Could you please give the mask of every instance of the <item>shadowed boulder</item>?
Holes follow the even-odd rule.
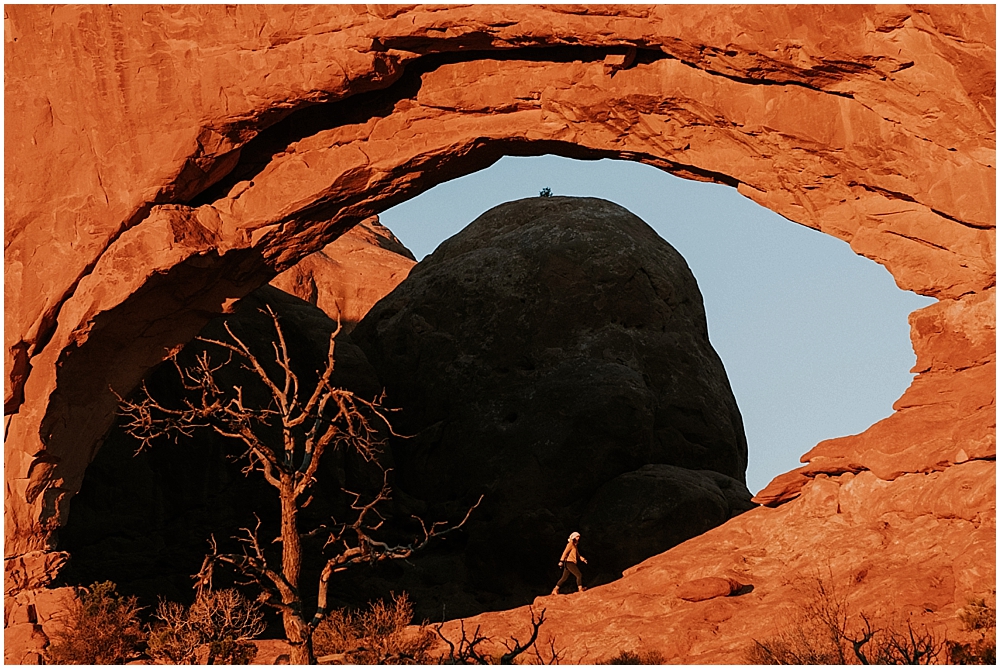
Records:
[[[674,546],[702,533],[755,506],[745,485],[732,478],[714,471],[696,471],[668,465],[647,465],[637,470],[620,475],[600,488],[591,500],[581,520],[581,530],[588,539],[588,558],[605,571],[619,572],[663,551],[663,546]]]
[[[546,197],[510,202],[488,211],[422,261],[395,290],[374,306],[352,334],[377,371],[391,402],[403,408],[395,422],[398,432],[414,436],[393,442],[398,487],[435,507],[487,497],[469,527],[466,563],[475,587],[501,592],[538,587],[556,577],[555,564],[567,534],[588,514],[594,541],[613,530],[624,556],[649,556],[728,519],[741,505],[691,516],[683,506],[661,521],[684,529],[635,539],[637,529],[588,509],[600,489],[621,474],[652,464],[715,472],[741,500],[749,497],[744,486],[747,451],[742,422],[721,361],[710,345],[700,291],[682,256],[640,219],[616,204],[593,198]],[[590,577],[616,578],[625,562],[619,559],[591,566]],[[705,488],[704,473],[693,482],[681,477],[656,479],[665,486]],[[727,498],[717,485],[709,504]]]
[[[139,596],[143,605],[154,606],[158,597],[189,602],[193,595],[191,575],[199,569],[211,536],[216,536],[223,550],[240,551],[240,546],[230,538],[260,520],[266,542],[279,533],[278,494],[258,472],[243,474],[245,449],[237,442],[223,438],[206,429],[195,431],[190,438],[162,439],[137,454],[140,443],[115,424],[90,466],[65,527],[60,532],[60,547],[74,556],[62,577],[67,583],[84,585],[103,580],[115,581],[121,593]],[[305,387],[312,388],[318,371],[325,364],[330,335],[337,325],[319,309],[272,286],[263,286],[240,301],[234,313],[211,320],[200,333],[202,337],[227,341],[226,324],[257,354],[263,365],[274,373],[274,327],[267,308],[277,313],[292,357],[291,364]],[[302,511],[302,528],[310,529],[343,513],[351,500],[340,492],[340,485],[363,490],[377,489],[382,477],[356,457],[339,449],[326,453],[314,489],[314,500]],[[343,333],[337,337],[334,383],[371,399],[382,389],[364,354]],[[267,406],[269,395],[258,378],[236,359],[216,372],[220,386],[243,387],[248,405]],[[174,366],[167,362],[152,373],[147,381],[152,396],[174,406],[183,395]],[[194,340],[179,354],[179,364],[188,369],[198,355],[207,351],[216,365],[228,359],[219,348]],[[307,544],[307,587],[314,589],[322,538]],[[229,572],[220,568],[219,574],[224,586]]]

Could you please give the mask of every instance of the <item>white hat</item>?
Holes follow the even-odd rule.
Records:
[[[568,540],[571,541],[576,538],[580,538],[580,533],[575,531],[570,534],[570,535]]]

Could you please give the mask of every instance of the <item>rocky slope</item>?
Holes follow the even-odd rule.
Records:
[[[41,644],[57,595],[46,589],[67,559],[54,548],[88,464],[113,420],[114,392],[125,395],[172,349],[189,341],[211,317],[364,219],[443,180],[479,169],[505,153],[637,159],[684,177],[722,182],[789,219],[848,241],[856,252],[885,265],[901,287],[940,299],[910,317],[919,374],[890,417],[858,436],[823,443],[807,455],[804,468],[778,481],[758,499],[806,519],[804,492],[827,476],[870,473],[891,488],[913,479],[939,498],[962,494],[937,480],[995,458],[995,8],[991,6],[584,6],[180,6],[17,6],[5,7],[5,400],[5,625],[11,661],[34,658],[23,649]],[[911,544],[942,547],[951,539],[937,520],[914,527]],[[814,545],[813,563],[838,554],[839,546]],[[956,559],[951,568],[965,578],[974,568]],[[995,518],[992,505],[976,510]]]
[[[961,624],[955,613],[972,597],[986,595],[995,587],[995,462],[976,461],[928,474],[908,474],[888,482],[869,472],[815,478],[806,485],[799,500],[776,508],[761,507],[628,570],[623,579],[580,594],[539,597],[533,604],[536,613],[545,608],[547,618],[540,637],[546,650],[551,639],[567,663],[595,664],[625,651],[660,652],[667,663],[743,664],[753,639],[764,640],[793,625],[814,591],[817,578],[847,598],[853,615],[863,612],[881,617],[893,616],[898,624],[909,618],[918,630],[925,625],[939,637],[960,635]],[[483,634],[499,641],[530,631],[530,612],[524,607],[510,611],[484,614],[464,621],[467,632],[481,625]],[[754,588],[745,594],[713,597],[696,602],[680,599],[685,585],[702,578],[729,579]],[[443,633],[455,640],[461,637],[458,621],[447,623]]]

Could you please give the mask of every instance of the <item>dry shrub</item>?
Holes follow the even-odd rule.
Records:
[[[134,597],[119,597],[114,582],[93,583],[89,589],[84,589],[77,609],[71,613],[68,624],[63,631],[55,634],[47,653],[49,662],[55,664],[124,664],[140,656],[139,647],[145,639],[138,616],[140,610]]]
[[[665,663],[665,657],[659,651],[645,651],[641,652],[627,651],[622,651],[617,655],[602,663],[612,665],[659,665]]]
[[[175,602],[160,601],[154,616],[160,621],[149,632],[148,655],[155,660],[175,664],[192,664],[204,662],[208,664],[250,664],[258,649],[250,640],[259,635],[265,627],[259,605],[246,599],[237,590],[227,589],[214,592],[210,591],[201,592],[189,609]]]
[[[818,578],[813,596],[804,604],[800,613],[782,633],[764,641],[754,640],[746,655],[746,660],[752,664],[839,664],[877,664],[888,665],[911,664],[931,664],[946,650],[946,642],[937,638],[925,627],[915,628],[910,620],[901,623],[893,619],[878,619],[865,612],[852,615],[845,596],[840,595]]]
[[[959,611],[959,617],[962,622],[965,631],[974,633],[976,637],[973,641],[966,643],[952,641],[948,642],[948,656],[950,664],[957,664],[996,665],[996,607],[986,602],[984,598],[978,598],[971,601]]]
[[[313,635],[313,648],[316,656],[339,655],[344,662],[355,664],[400,664],[429,663],[433,660],[428,653],[434,642],[433,634],[423,624],[414,629],[409,628],[413,617],[412,605],[404,592],[398,596],[393,595],[390,603],[378,601],[371,604],[367,610],[352,612],[340,610],[332,612],[318,625]]]
[[[154,615],[160,621],[149,630],[147,654],[155,660],[171,664],[193,664],[197,662],[196,651],[200,641],[198,633],[187,624],[186,618],[187,610],[182,604],[175,602],[161,601]]]
[[[847,607],[845,599],[837,596],[828,589],[822,580],[817,579],[816,588],[811,599],[805,603],[797,617],[791,621],[790,629],[783,630],[778,636],[762,641],[754,640],[747,654],[747,661],[752,664],[789,664],[806,665],[829,664],[847,664],[850,654],[842,633],[847,623]]]
[[[996,611],[995,606],[986,602],[984,598],[972,599],[965,607],[959,611],[959,618],[963,623],[966,630],[973,631],[996,629]]]
[[[524,664],[557,665],[565,658],[562,650],[557,649],[555,639],[549,635],[546,648],[539,646],[539,632],[545,621],[546,608],[536,615],[533,607],[529,606],[531,632],[525,642],[512,635],[498,644],[495,640],[482,634],[481,627],[477,625],[470,638],[465,626],[465,620],[460,621],[460,638],[456,641],[451,639],[443,633],[444,622],[435,627],[436,635],[448,646],[448,652],[436,658],[436,664],[457,665],[505,665]],[[487,648],[492,647],[495,653],[480,650],[480,646]],[[499,652],[497,645],[503,646],[507,652]]]

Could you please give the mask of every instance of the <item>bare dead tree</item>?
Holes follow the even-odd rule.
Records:
[[[548,637],[548,659],[544,658],[536,642],[533,647],[536,659],[539,665],[559,665],[563,659],[563,651],[556,648],[554,637]]]
[[[919,630],[908,617],[902,625],[895,616],[872,615],[865,611],[852,613],[846,596],[818,577],[812,596],[802,607],[800,615],[790,621],[788,627],[775,637],[762,641],[754,639],[747,653],[748,662],[754,664],[823,664],[846,665],[850,664],[873,665],[930,664],[946,651],[948,641],[936,637],[932,631],[921,625]]]
[[[917,630],[908,618],[905,624],[905,630],[900,626],[879,626],[863,611],[859,616],[862,621],[861,629],[853,635],[844,634],[844,638],[849,642],[858,661],[864,665],[901,665],[932,664],[945,650],[945,645],[930,631],[925,627]]]
[[[137,401],[121,399],[122,427],[140,442],[139,451],[150,447],[153,441],[164,438],[191,437],[197,430],[209,430],[242,444],[246,476],[257,470],[278,493],[280,504],[280,565],[265,556],[259,526],[241,529],[242,553],[221,553],[213,536],[209,552],[196,579],[196,589],[210,588],[214,566],[229,565],[262,589],[261,601],[281,612],[292,664],[313,664],[312,633],[326,614],[330,576],[355,564],[407,558],[434,539],[464,526],[479,500],[458,524],[418,522],[422,532],[409,543],[391,545],[374,537],[385,521],[378,508],[390,499],[389,473],[377,459],[384,443],[379,430],[394,434],[379,397],[369,401],[331,383],[339,324],[330,337],[326,363],[310,391],[293,370],[288,344],[276,313],[267,307],[277,338],[272,344],[275,365],[265,365],[227,324],[223,324],[230,341],[198,337],[199,341],[223,349],[228,359],[214,365],[207,351],[200,353],[191,367],[182,367],[175,352],[169,358],[177,371],[184,393],[178,406],[170,407],[153,398],[144,383]],[[322,455],[337,449],[352,452],[383,470],[382,490],[365,502],[361,493],[349,491],[351,520],[342,522],[335,521],[303,534],[299,527],[299,512],[309,501]],[[327,534],[324,551],[330,555],[322,570],[317,589],[318,605],[313,615],[306,612],[300,584],[303,538]],[[219,381],[219,371],[235,360],[265,387],[267,399],[263,406],[251,402],[241,386],[226,386]]]
[[[532,630],[529,639],[523,643],[513,636],[500,643],[508,650],[496,659],[477,648],[483,644],[491,644],[494,640],[483,635],[478,625],[470,639],[465,628],[464,621],[460,621],[461,637],[456,645],[443,634],[443,622],[434,627],[437,634],[449,648],[448,654],[439,659],[445,664],[476,665],[486,665],[491,664],[510,665],[515,664],[516,658],[529,650],[533,650],[540,664],[558,664],[561,654],[556,650],[554,640],[549,638],[549,659],[545,660],[537,646],[539,631],[545,620],[545,608],[536,616],[533,608],[529,606]]]

